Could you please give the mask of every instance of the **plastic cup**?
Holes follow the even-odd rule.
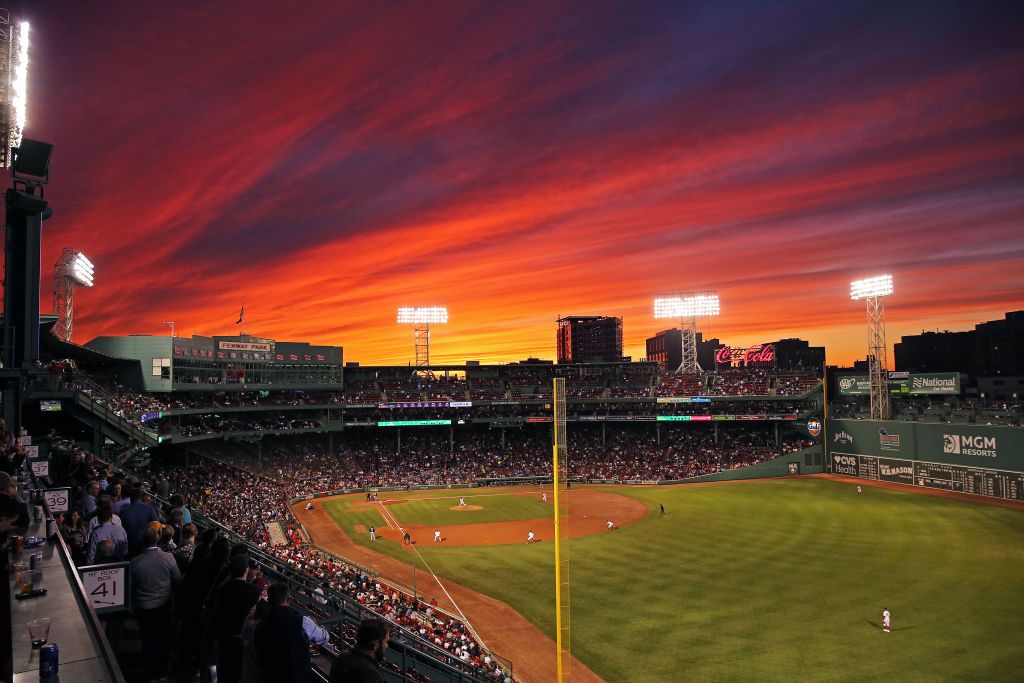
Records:
[[[39,618],[30,621],[28,624],[29,632],[33,648],[38,648],[47,643],[50,629],[50,618]]]
[[[23,594],[30,592],[33,588],[33,576],[34,572],[30,569],[29,564],[24,562],[18,562],[14,564],[15,587],[16,593]]]

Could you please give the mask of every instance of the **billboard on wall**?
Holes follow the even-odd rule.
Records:
[[[962,424],[862,420],[830,420],[827,427],[829,449],[841,452],[895,458],[907,458],[916,460],[1019,471],[1024,471],[1024,430],[1014,427]]]
[[[889,394],[933,395],[960,395],[960,373],[921,373],[891,372],[888,379]],[[865,375],[844,375],[838,377],[839,394],[844,395],[870,395],[870,384],[869,377]]]
[[[1024,499],[1024,430],[1012,427],[861,420],[828,420],[828,464],[833,473],[870,479],[1018,500]]]
[[[832,472],[869,480],[886,481],[921,487],[1020,501],[1024,501],[1024,473],[904,459],[894,459],[845,453],[831,452],[830,459]]]

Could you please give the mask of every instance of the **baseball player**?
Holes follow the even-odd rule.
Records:
[[[433,542],[437,542],[439,543],[443,541],[440,530],[439,529],[434,532]]]
[[[375,527],[371,526],[369,528],[369,532],[370,540],[375,542],[376,538]]]
[[[862,489],[860,485],[858,485],[857,488],[857,493],[860,494],[862,493]]]
[[[532,543],[536,542],[535,539],[535,534],[533,531],[529,531],[528,534],[527,543]]]
[[[891,631],[890,612],[885,608],[883,608],[882,625],[883,631],[887,633]]]
[[[403,539],[406,546],[411,544],[411,538],[410,533],[406,531],[403,535]]]
[[[606,520],[607,529],[610,531],[615,530],[616,527],[615,527],[614,523],[610,520]]]
[[[466,501],[465,503],[465,498],[460,496],[459,501],[459,505],[460,507],[467,506]]]
[[[542,492],[542,502],[546,503],[548,499],[547,500],[547,495],[546,491],[544,492]]]
[[[659,504],[660,510],[660,517],[664,517],[666,514],[665,508],[663,504]]]

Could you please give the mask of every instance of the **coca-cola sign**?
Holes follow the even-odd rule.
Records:
[[[745,366],[754,363],[772,363],[775,359],[775,354],[774,345],[770,344],[758,345],[747,348],[734,348],[727,346],[720,347],[716,352],[715,359],[717,364],[722,365],[734,365],[742,362]]]

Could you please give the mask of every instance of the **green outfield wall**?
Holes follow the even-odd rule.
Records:
[[[821,456],[822,452],[821,446],[815,446],[788,454],[765,462],[733,470],[728,470],[683,480],[658,482],[663,484],[694,483],[775,477],[803,474],[822,473],[824,469]]]
[[[831,473],[1015,500],[1024,500],[1024,430],[1012,427],[860,420],[828,420],[826,424],[827,466]]]

